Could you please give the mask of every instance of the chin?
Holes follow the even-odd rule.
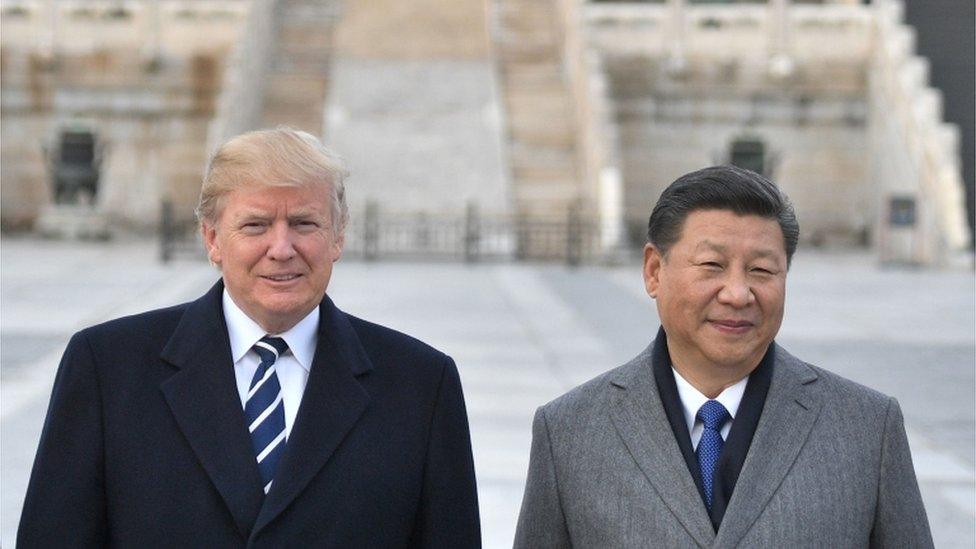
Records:
[[[302,308],[303,308],[301,304],[297,304],[293,302],[271,302],[262,304],[262,308],[268,317],[283,319],[289,318],[301,312]]]
[[[310,309],[315,307],[304,303],[290,303],[286,305],[278,307],[272,309],[275,315],[281,318],[290,318],[298,316],[304,317]]]
[[[744,351],[745,350],[718,349],[713,353],[709,353],[713,363],[719,365],[724,368],[733,369],[741,368],[753,355],[752,350]]]

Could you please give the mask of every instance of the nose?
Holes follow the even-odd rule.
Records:
[[[275,223],[269,233],[270,242],[268,244],[267,257],[273,260],[280,261],[287,261],[296,255],[293,239],[294,235],[288,223]]]
[[[718,294],[718,301],[723,304],[736,308],[740,308],[747,307],[755,301],[755,296],[747,278],[744,273],[730,273],[726,278],[722,287]]]

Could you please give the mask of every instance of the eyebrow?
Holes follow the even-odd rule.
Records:
[[[698,243],[696,247],[696,251],[703,247],[708,248],[715,251],[721,252],[725,252],[728,248],[724,245],[715,243],[710,241],[706,239]]]
[[[240,212],[234,217],[235,220],[256,219],[266,219],[271,217],[268,213],[260,210],[254,209],[256,210],[248,210]]]
[[[317,215],[315,211],[311,209],[296,209],[289,213],[287,217],[290,219],[300,218],[313,217]]]
[[[237,217],[239,219],[266,219],[274,217],[277,215],[264,210],[256,209],[246,210],[239,213]],[[324,215],[311,208],[294,209],[287,217],[290,220],[302,218],[306,218],[320,216],[320,215],[324,217]]]
[[[729,249],[725,245],[713,242],[707,239],[700,242],[696,247],[696,251],[699,251],[703,247],[721,253],[725,253]],[[775,259],[777,255],[775,251],[768,249],[760,249],[755,251],[752,257],[759,258],[771,258]]]

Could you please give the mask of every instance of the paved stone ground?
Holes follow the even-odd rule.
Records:
[[[656,332],[657,318],[652,302],[644,294],[638,266],[569,268],[553,265],[499,264],[481,265],[340,262],[329,293],[344,310],[415,335],[453,355],[459,365],[469,409],[486,547],[510,547],[527,467],[532,413],[538,405],[638,353]],[[972,548],[976,543],[976,333],[976,289],[972,272],[934,272],[877,269],[868,256],[800,250],[790,276],[786,319],[778,341],[799,356],[899,398],[905,414],[917,470],[938,547]],[[203,261],[158,265],[154,243],[71,244],[6,238],[0,241],[0,389],[0,483],[0,544],[11,547],[57,361],[71,332],[108,318],[188,300],[202,293],[217,276]]]

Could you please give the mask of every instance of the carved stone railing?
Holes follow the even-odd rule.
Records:
[[[53,58],[60,53],[77,54],[100,50],[127,50],[140,52],[149,60],[161,55],[180,57],[189,52],[207,51],[222,45],[222,40],[215,40],[215,32],[222,36],[237,26],[247,8],[247,3],[241,0],[124,0],[4,0],[0,5],[2,12],[2,41],[5,46],[31,50],[41,57]]]
[[[777,10],[775,4],[684,4],[679,9],[667,4],[601,3],[587,4],[585,14],[592,45],[600,50],[614,53],[659,56],[671,55],[677,47],[688,60],[700,60],[731,58],[765,60],[779,49],[785,49],[789,55],[811,60],[842,60],[846,62],[866,62],[871,52],[871,12],[868,6],[839,4],[823,5],[792,5],[786,10]]]

